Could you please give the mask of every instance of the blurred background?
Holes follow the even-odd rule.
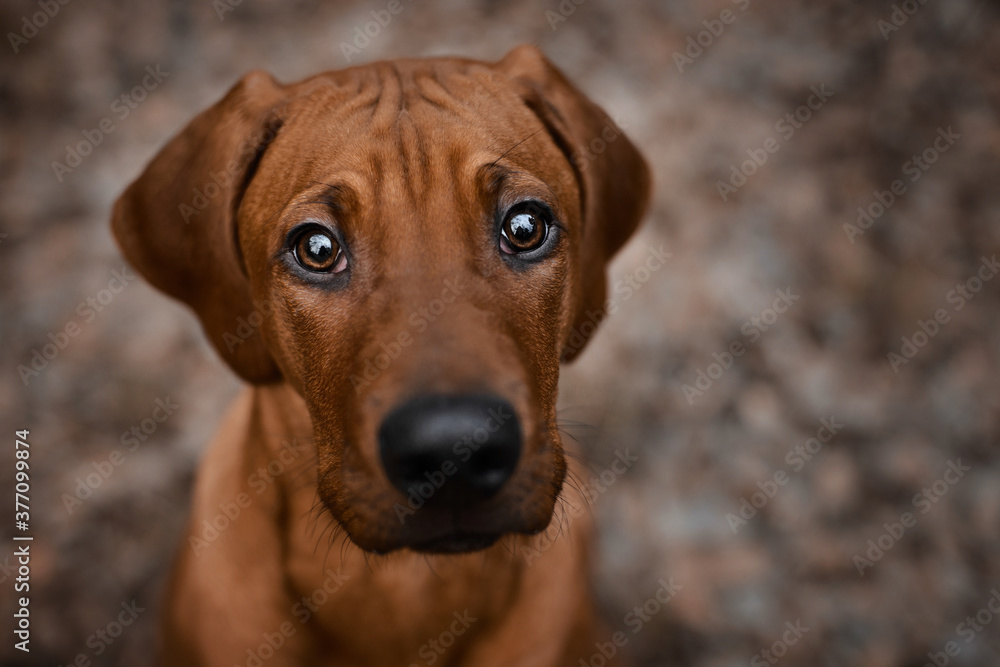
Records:
[[[518,43],[535,42],[642,147],[655,172],[655,197],[645,225],[608,271],[617,309],[578,361],[563,370],[560,414],[591,462],[599,528],[595,582],[608,623],[627,632],[637,664],[715,667],[774,664],[866,667],[1000,664],[1000,618],[987,605],[1000,599],[1000,282],[993,258],[1000,249],[1000,9],[991,1],[919,2],[546,0],[409,2],[383,26],[374,21],[386,0],[328,2],[264,0],[130,3],[107,0],[3,2],[0,22],[0,342],[5,470],[13,470],[13,430],[32,430],[32,652],[15,651],[7,629],[0,647],[3,665],[63,665],[84,657],[95,664],[149,666],[158,595],[184,522],[193,469],[239,383],[210,350],[193,315],[128,273],[107,229],[111,203],[166,140],[252,68],[267,68],[283,81],[382,58],[452,54],[495,60]],[[13,607],[12,546],[0,551],[0,612],[8,624]],[[97,636],[132,602],[145,611],[110,646]],[[654,597],[662,579],[682,587],[667,605],[647,605],[637,633],[635,609]],[[636,459],[622,474],[610,465],[619,455]],[[13,474],[3,474],[0,493],[13,496]],[[5,544],[15,532],[12,518],[0,522]],[[158,423],[157,401],[176,406]],[[653,249],[670,257],[648,264]]]

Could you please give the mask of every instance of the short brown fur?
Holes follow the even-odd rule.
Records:
[[[568,467],[554,413],[560,363],[579,354],[605,301],[605,264],[634,231],[645,210],[651,184],[646,163],[616,125],[533,47],[519,47],[495,64],[456,59],[396,60],[322,74],[294,85],[280,85],[264,72],[251,73],[167,144],[116,204],[112,226],[125,255],[152,284],[193,307],[217,351],[249,385],[229,414],[198,473],[190,527],[167,592],[161,658],[164,665],[246,665],[281,633],[281,645],[264,665],[425,665],[427,645],[456,623],[455,613],[476,619],[435,662],[446,665],[577,665],[602,638],[589,595],[586,557],[589,528],[577,521],[547,548],[528,551],[557,514],[557,503],[586,503],[564,480]],[[489,392],[509,400],[522,424],[524,448],[515,473],[500,492],[472,516],[452,515],[455,531],[488,527],[507,536],[486,550],[454,555],[421,555],[408,547],[443,529],[439,519],[420,511],[398,518],[406,498],[389,484],[378,460],[377,427],[394,404],[427,392]],[[512,264],[496,250],[495,212],[525,197],[546,203],[560,223],[558,240],[549,256],[531,265]],[[351,268],[341,282],[317,284],[288,269],[286,238],[302,220],[316,220],[339,229]],[[204,526],[227,505],[245,497],[251,502],[208,543]],[[411,336],[391,363],[373,373],[369,365],[405,333]],[[254,473],[277,461],[285,471],[263,482]],[[440,298],[446,307],[431,319],[419,313]]]

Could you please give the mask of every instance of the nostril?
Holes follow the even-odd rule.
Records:
[[[458,504],[483,500],[496,494],[513,474],[520,456],[521,446],[521,430],[512,405],[498,397],[486,395],[433,395],[414,398],[393,410],[385,419],[379,430],[380,451],[387,476],[396,488],[409,496],[416,488],[425,500],[430,500],[429,495],[438,496],[435,502]]]
[[[477,491],[481,492],[484,499],[492,496],[499,490],[509,477],[508,473],[504,469],[492,468],[475,474],[472,480],[472,485]]]

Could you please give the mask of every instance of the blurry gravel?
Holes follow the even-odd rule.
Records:
[[[970,299],[948,297],[1000,249],[1000,24],[996,2],[928,2],[883,37],[894,11],[891,2],[721,0],[662,2],[588,0],[563,17],[558,2],[451,2],[408,3],[354,60],[449,54],[495,59],[520,42],[535,42],[624,127],[654,165],[657,192],[648,222],[610,268],[611,285],[629,278],[638,287],[610,292],[619,306],[579,361],[564,370],[561,418],[586,449],[599,489],[597,584],[611,626],[625,630],[638,664],[716,667],[769,664],[762,650],[784,665],[920,667],[952,641],[961,651],[948,664],[985,667],[1000,664],[1000,620],[959,635],[1000,587],[1000,281],[986,281]],[[32,429],[32,652],[14,651],[9,633],[0,645],[0,662],[11,666],[69,664],[81,653],[98,664],[148,666],[159,591],[184,520],[192,471],[238,383],[209,349],[192,314],[136,279],[97,312],[87,308],[124,264],[107,230],[110,204],[162,143],[250,68],[267,68],[285,81],[347,65],[340,45],[387,3],[244,1],[219,18],[212,2],[95,2],[69,2],[14,54],[9,42],[0,49],[0,363],[7,371],[0,393],[6,431]],[[63,502],[167,396],[180,407],[78,506]],[[105,117],[116,118],[114,130],[59,183],[51,165]],[[81,330],[27,386],[16,369],[72,322]],[[132,600],[147,610],[99,657],[92,636]],[[883,215],[852,240],[844,229],[898,178],[908,186]],[[169,76],[122,120],[110,105],[158,64]],[[717,186],[773,136],[779,149],[723,202]],[[896,373],[887,359],[941,308],[949,318]],[[949,127],[961,137],[912,183],[904,165]],[[833,93],[790,137],[775,125],[809,99],[813,85]],[[728,8],[731,20],[680,73],[674,59]],[[0,9],[2,33],[20,32],[37,3],[8,1]],[[10,548],[0,552],[0,615],[9,620],[13,605]],[[625,450],[639,460],[605,487],[599,476]],[[634,613],[655,595],[662,579],[682,587],[671,602]],[[890,547],[860,575],[856,561],[880,541]],[[640,268],[661,244],[672,257],[653,273]],[[898,539],[883,536],[908,511],[916,520]],[[793,646],[781,646],[787,623],[808,628]],[[762,506],[743,524],[733,522],[743,499]],[[969,470],[953,484],[937,481],[958,461]],[[796,297],[781,315],[770,311],[779,290]],[[0,491],[10,498],[12,475],[3,475]],[[822,421],[844,425],[828,439]],[[937,502],[913,500],[926,487]],[[8,539],[14,527],[4,518],[0,531]]]

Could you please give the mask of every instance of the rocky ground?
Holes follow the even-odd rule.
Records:
[[[656,196],[646,224],[609,270],[618,306],[583,356],[563,372],[561,416],[592,462],[601,536],[596,580],[605,612],[640,664],[716,667],[771,664],[858,667],[1000,664],[1000,620],[986,606],[1000,588],[1000,285],[992,259],[1000,248],[1000,16],[993,2],[676,1],[410,2],[351,57],[353,63],[404,55],[462,54],[494,60],[518,43],[535,42],[621,124],[647,155],[655,171]],[[6,630],[0,657],[5,666],[69,664],[81,655],[97,664],[148,666],[157,595],[184,518],[193,467],[238,384],[207,346],[192,315],[129,274],[108,230],[109,206],[160,144],[250,68],[266,68],[286,81],[347,64],[344,47],[386,2],[281,2],[274,0],[123,3],[97,0],[64,4],[33,31],[42,2],[8,2],[0,10],[5,41],[0,62],[0,359],[6,470],[13,470],[12,431],[29,427],[32,446],[32,652],[16,652]],[[108,466],[123,433],[147,420],[167,397],[179,407],[91,490],[78,484]],[[110,646],[95,636],[133,602],[145,610]],[[10,547],[0,552],[0,613],[9,621],[13,605]],[[141,101],[115,102],[142,81],[150,67],[160,75]],[[655,596],[662,580],[680,587],[668,603],[633,612]],[[44,369],[25,377],[16,369],[52,343]],[[66,146],[85,139],[100,136],[90,154],[68,161]],[[671,257],[654,272],[641,268],[660,245]],[[607,473],[617,453],[638,459],[621,475]],[[12,496],[13,475],[4,474],[0,489]],[[7,543],[15,527],[5,518],[0,527]]]

